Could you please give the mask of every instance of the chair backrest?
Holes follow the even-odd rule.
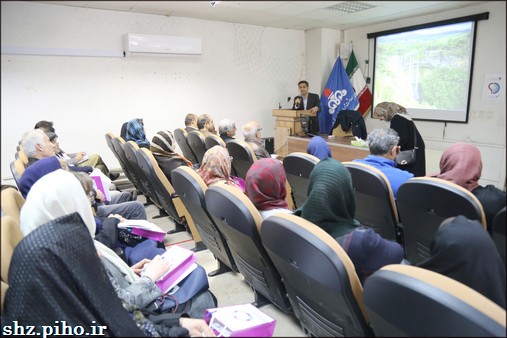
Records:
[[[10,163],[10,169],[17,186],[19,187],[19,182],[21,177],[25,170],[25,165],[24,165],[22,160],[18,158],[19,159],[17,159]]]
[[[4,214],[10,216],[20,224],[20,212],[21,208],[24,204],[25,200],[19,191],[12,187],[1,190],[1,208]]]
[[[20,158],[25,168],[28,163],[28,158],[26,154],[24,152],[23,148],[20,147],[19,151],[18,149],[18,154],[19,160]]]
[[[293,200],[296,208],[302,207],[307,198],[307,192],[309,177],[312,170],[319,161],[319,159],[313,155],[301,152],[294,152],[287,155],[283,160],[283,165],[285,169],[288,181],[292,190]]]
[[[226,144],[220,136],[213,134],[209,134],[211,135],[206,136],[205,141],[205,146],[207,150],[208,150],[214,146],[218,145],[224,147],[226,147]]]
[[[468,336],[472,337],[489,336],[506,336],[506,311],[486,297],[465,285],[446,276],[418,267],[407,265],[388,265],[377,271],[366,280],[363,293],[363,299],[370,322],[376,336],[436,337],[455,336]]]
[[[139,164],[141,168],[146,174],[147,178],[154,189],[162,209],[166,211],[169,216],[174,220],[176,226],[181,225],[189,229],[196,245],[199,245],[202,240],[200,235],[197,230],[193,220],[193,216],[188,211],[182,202],[180,198],[176,196],[175,191],[173,186],[165,174],[161,169],[151,151],[145,148],[141,148],[137,150],[136,155]]]
[[[114,137],[112,140],[115,155],[117,155],[118,162],[119,162],[122,169],[127,177],[133,184],[138,191],[142,193],[142,185],[140,180],[137,176],[136,173],[130,164],[125,155],[123,148],[123,146],[125,143],[124,139],[120,137]]]
[[[109,132],[105,134],[105,136],[106,142],[108,146],[115,156],[116,158],[115,150],[112,141],[115,136],[114,135],[112,132]]]
[[[499,252],[505,264],[506,258],[506,207],[502,208],[495,216],[492,223],[492,237]]]
[[[356,209],[355,218],[363,225],[371,228],[385,239],[402,242],[402,237],[398,228],[398,213],[390,183],[386,176],[378,169],[366,164],[357,162],[343,162],[344,166],[347,167],[351,175],[356,205]]]
[[[150,186],[150,188],[156,196],[157,201],[159,201],[160,205],[173,221],[177,222],[181,221],[172,199],[173,188],[169,186],[170,183],[159,167],[157,162],[152,153],[147,148],[139,148],[135,150],[136,162],[146,178],[146,184]],[[126,143],[132,142],[130,141]]]
[[[195,155],[198,163],[202,163],[202,160],[207,149],[206,150],[205,142],[205,138],[203,134],[199,131],[195,130],[187,134],[187,138],[188,144],[190,148]]]
[[[1,219],[1,279],[4,283],[8,284],[8,274],[11,260],[14,250],[17,245],[23,238],[22,233],[20,229],[19,222],[9,215],[4,215]]]
[[[224,235],[231,251],[239,271],[243,275],[246,282],[254,289],[256,300],[260,303],[269,300],[283,311],[291,312],[290,303],[279,273],[276,269],[261,242],[260,229],[262,222],[262,216],[245,194],[239,188],[225,184],[218,184],[209,187],[205,194],[206,206],[215,223]]]
[[[122,145],[127,160],[130,165],[139,179],[141,184],[138,188],[142,191],[144,195],[152,201],[158,208],[163,209],[162,203],[159,200],[157,194],[153,185],[148,179],[146,175],[139,165],[136,155],[136,151],[140,148],[134,141],[129,141]]]
[[[478,220],[486,227],[485,215],[481,204],[471,192],[449,181],[430,177],[417,177],[408,180],[400,186],[397,195],[397,205],[400,219],[403,229],[403,237],[406,259],[413,265],[421,262],[429,257],[430,245],[439,226],[446,218],[462,215],[472,220]]]
[[[318,337],[371,336],[372,332],[367,320],[362,302],[362,287],[352,262],[340,245],[327,233],[319,227],[300,217],[288,214],[279,214],[268,217],[262,224],[261,233],[262,242],[274,264],[282,276],[295,315],[308,335]]]
[[[182,152],[183,156],[193,163],[194,164],[199,163],[196,158],[195,154],[194,154],[189,146],[187,139],[187,132],[182,128],[176,128],[174,131],[174,136],[177,143]]]
[[[204,243],[218,261],[220,271],[223,264],[232,270],[238,272],[235,262],[225,238],[206,209],[205,197],[205,193],[208,187],[199,175],[191,167],[179,167],[171,173],[174,188],[177,194],[191,215]]]
[[[243,179],[246,179],[246,174],[253,162],[257,160],[254,152],[251,146],[247,143],[243,141],[235,139],[231,141],[226,144],[226,148],[228,149],[229,153],[232,158],[232,166],[237,176]]]

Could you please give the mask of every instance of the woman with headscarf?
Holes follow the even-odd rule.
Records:
[[[444,275],[463,283],[506,309],[506,271],[505,266],[491,237],[478,220],[470,220],[463,216],[457,216],[444,221],[436,233],[430,248],[430,257],[418,266]]]
[[[176,142],[173,135],[171,131],[167,130],[162,130],[155,134],[150,145],[150,150],[153,154],[160,168],[171,183],[172,183],[171,176],[171,171],[180,166],[188,166],[192,167],[192,163],[187,159],[176,152],[175,148]]]
[[[307,149],[307,153],[319,158],[319,160],[323,160],[323,159],[332,157],[331,152],[329,146],[326,141],[322,137],[318,136],[314,136],[310,142],[308,144]]]
[[[231,159],[228,151],[226,148],[217,145],[207,150],[204,156],[200,167],[198,173],[208,187],[209,186],[219,183],[224,183],[236,186],[244,191],[244,181],[239,178],[235,178],[231,176]]]
[[[399,166],[400,169],[408,171],[414,174],[415,177],[426,176],[425,151],[425,143],[416,126],[404,107],[394,102],[382,102],[376,106],[373,113],[373,117],[390,123],[390,128],[395,130],[400,138],[399,143],[400,148],[401,151],[414,149],[417,145],[416,154],[416,161],[412,164]],[[414,138],[415,140],[417,144],[414,144]]]
[[[332,236],[345,250],[353,262],[358,276],[362,283],[375,271],[388,264],[398,264],[402,261],[404,254],[403,249],[400,244],[384,239],[370,228],[364,228],[354,219],[356,207],[351,176],[347,168],[338,161],[332,158],[327,158],[317,163],[310,175],[308,189],[308,196],[306,202],[294,213],[320,227]]]
[[[480,150],[475,145],[466,143],[456,143],[446,148],[440,160],[440,173],[431,175],[431,176],[450,181],[466,189],[474,194],[481,203],[486,217],[488,231],[491,231],[493,219],[497,212],[501,210],[506,205],[506,193],[492,185],[482,186],[478,184],[482,171],[482,163]]]
[[[95,231],[95,223],[88,199],[78,179],[72,174],[63,170],[58,170],[44,176],[34,184],[21,211],[20,219],[22,232],[26,236],[30,233],[44,224],[62,216],[78,213],[93,238]],[[137,309],[152,311],[158,308],[157,301],[163,294],[155,282],[170,269],[170,263],[157,256],[151,261],[146,259],[130,267],[116,254],[109,248],[98,241],[94,241],[95,247],[118,297],[124,302]],[[180,325],[184,325],[180,317],[189,315],[182,313],[175,313],[172,324],[177,326],[179,321]],[[202,326],[202,322],[196,322],[192,321],[186,329],[191,329],[195,325]],[[215,306],[213,302],[202,304],[203,309]],[[200,298],[209,299],[206,292],[198,295],[194,298]],[[201,309],[195,309],[197,313]],[[189,333],[184,331],[184,335]]]
[[[254,162],[246,174],[245,187],[245,193],[257,208],[264,219],[277,213],[293,213],[288,208],[288,204],[286,200],[287,193],[286,188],[286,175],[285,170],[282,164],[279,160],[271,158],[263,158]]]
[[[150,148],[150,142],[147,140],[144,128],[144,123],[142,119],[137,118],[133,118],[127,123],[126,132],[126,141],[134,141],[139,147]]]

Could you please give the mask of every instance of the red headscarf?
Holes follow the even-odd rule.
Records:
[[[246,177],[246,183],[245,192],[258,210],[270,210],[278,208],[288,209],[288,205],[286,201],[286,175],[285,170],[282,164],[279,160],[271,158],[263,158],[254,162],[248,171]]]
[[[480,179],[482,170],[482,164],[480,150],[474,145],[466,143],[457,143],[446,148],[440,160],[440,174],[432,175],[434,177],[447,180],[459,185],[464,188],[470,191],[479,186],[478,180]]]

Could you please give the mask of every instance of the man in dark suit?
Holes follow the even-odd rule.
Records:
[[[319,133],[319,124],[317,115],[320,110],[320,99],[318,94],[310,93],[308,91],[309,85],[307,81],[303,80],[298,83],[299,90],[301,95],[295,97],[292,109],[295,110],[311,110],[316,116],[310,116],[308,123],[309,133],[315,134]]]

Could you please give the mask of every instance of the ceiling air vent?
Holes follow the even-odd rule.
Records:
[[[332,6],[326,7],[323,9],[348,14],[357,12],[372,8],[377,6],[374,6],[366,3],[353,1],[347,1]]]

